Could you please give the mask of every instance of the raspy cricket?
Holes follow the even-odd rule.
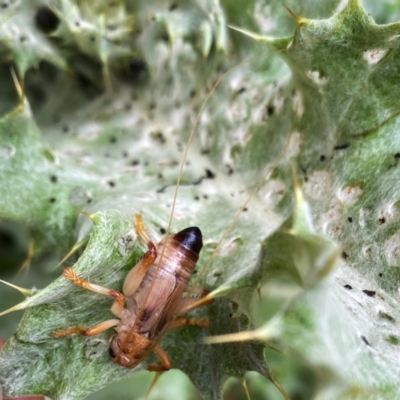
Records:
[[[273,209],[290,191],[292,180],[288,160],[301,152],[302,136],[294,128],[305,110],[300,90],[281,88],[272,81],[260,96],[257,84],[246,87],[246,76],[238,73],[223,90],[230,93],[228,107],[218,107],[218,98],[213,102],[212,94],[226,75],[211,79],[201,89],[189,88],[179,82],[177,91],[186,90],[186,97],[177,100],[167,91],[159,95],[127,92],[121,89],[122,100],[104,104],[101,112],[77,134],[85,149],[73,161],[100,171],[95,177],[82,174],[86,180],[78,186],[74,183],[67,193],[69,201],[74,204],[74,211],[83,213],[77,221],[74,251],[80,247],[84,250],[75,262],[63,259],[63,275],[49,286],[8,311],[27,308],[25,323],[43,310],[50,316],[41,320],[34,330],[20,330],[18,339],[26,343],[44,342],[49,346],[44,351],[48,357],[71,352],[62,368],[68,374],[75,369],[78,361],[96,378],[89,382],[84,395],[126,375],[141,363],[150,371],[166,371],[174,365],[186,372],[191,368],[197,368],[198,376],[205,370],[210,376],[221,376],[212,368],[231,368],[241,351],[239,344],[232,357],[208,363],[208,353],[218,359],[218,352],[198,350],[199,341],[189,340],[171,345],[174,355],[169,357],[169,349],[164,344],[172,329],[187,328],[203,332],[207,327],[213,335],[242,329],[236,325],[231,326],[228,301],[237,305],[237,291],[249,288],[257,295],[260,264],[266,258],[262,247],[265,240],[276,231],[289,213],[290,201],[285,202],[283,216]],[[81,347],[93,347],[90,337],[98,335],[110,341],[108,348],[93,361]],[[100,121],[118,111],[124,112],[124,119],[103,138]],[[245,368],[240,364],[234,372],[239,375],[247,368],[264,373],[262,355],[251,353]],[[225,318],[219,314],[210,319],[206,314],[216,303],[215,296],[227,295],[224,300]],[[299,34],[299,43],[269,41],[279,53],[306,45]],[[190,136],[187,118],[181,115],[182,108],[198,111]],[[211,120],[219,121],[219,112],[228,119],[228,125],[211,129]],[[220,394],[222,383],[218,381],[211,389],[205,379],[202,390]],[[157,113],[165,100],[171,109],[167,120]],[[103,157],[98,163],[97,134],[101,143],[107,140]],[[182,354],[194,353],[195,362],[185,364],[177,351]],[[248,120],[255,103],[258,108],[254,118],[256,127],[249,128]],[[132,246],[120,246],[133,224],[134,228],[130,238]],[[56,377],[48,393],[54,394],[63,378]],[[58,176],[51,174],[49,180],[54,185],[63,181],[60,171]],[[75,121],[70,121],[64,132],[76,132]],[[133,262],[143,245],[147,248],[144,257]],[[72,394],[69,386],[62,395],[78,398],[84,394]],[[58,205],[63,198],[51,195],[49,203]],[[278,166],[283,169],[269,182],[270,175]],[[314,41],[328,36],[330,31],[326,28]],[[115,172],[121,157],[124,161],[122,172]],[[189,313],[198,309],[204,312],[204,318]],[[2,353],[6,353],[16,342],[13,338]],[[14,395],[10,379],[3,384]],[[254,204],[249,202],[261,189],[261,194]],[[159,361],[148,365],[153,352]],[[96,375],[99,364],[108,372]],[[135,103],[140,97],[144,98],[142,108]],[[196,268],[202,246],[204,255]],[[89,229],[88,215],[95,226]],[[256,40],[263,41],[263,37],[251,34]],[[185,62],[174,65],[184,70]],[[282,112],[286,107],[292,119]],[[71,154],[78,151],[70,145]],[[115,316],[110,319],[109,307]],[[66,142],[72,139],[65,133]],[[276,135],[277,126],[283,127]]]
[[[80,279],[70,267],[63,271],[63,276],[76,285],[89,290],[116,298],[111,310],[119,318],[105,321],[91,328],[83,329],[78,327],[54,332],[52,336],[56,338],[73,334],[88,336],[96,335],[112,327],[116,326],[117,333],[111,341],[110,354],[114,362],[128,368],[135,368],[152,350],[156,354],[162,365],[150,365],[147,369],[151,371],[165,371],[170,369],[170,361],[156,340],[161,335],[169,330],[190,325],[197,325],[203,327],[208,327],[208,320],[192,318],[176,318],[187,313],[196,308],[209,304],[212,300],[199,301],[209,292],[198,288],[187,287],[195,267],[202,245],[201,231],[196,227],[189,227],[163,240],[156,247],[145,233],[141,216],[135,214],[136,230],[139,237],[146,243],[148,250],[144,257],[128,274],[123,285],[123,294],[113,291]],[[198,293],[198,297],[189,296],[182,298],[184,292],[191,293]],[[126,302],[127,308],[123,309]]]

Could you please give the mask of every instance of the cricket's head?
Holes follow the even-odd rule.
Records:
[[[125,331],[119,333],[112,338],[111,344],[109,349],[109,353],[115,363],[127,368],[133,368],[139,364],[155,346],[157,342],[149,340],[135,333],[128,333]]]

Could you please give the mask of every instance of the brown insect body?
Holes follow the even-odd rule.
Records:
[[[126,301],[126,308],[122,310],[120,317],[121,321],[116,328],[117,334],[111,342],[110,351],[113,361],[123,366],[130,368],[135,366],[151,352],[157,343],[156,339],[167,327],[172,318],[180,315],[181,311],[185,311],[185,306],[198,299],[190,297],[182,298],[184,292],[192,275],[202,247],[202,237],[200,229],[196,227],[190,227],[162,240],[156,247],[157,258],[154,263],[150,266],[137,290],[132,292],[132,280],[135,273],[135,268],[127,275],[123,287],[123,291]]]
[[[184,318],[177,318],[194,309],[210,303],[214,300],[203,299],[209,292],[200,288],[189,287],[188,283],[192,275],[202,247],[202,235],[200,229],[196,227],[187,228],[175,234],[165,238],[155,246],[147,236],[140,215],[135,215],[136,225],[136,230],[139,236],[148,245],[148,250],[144,257],[134,266],[125,279],[123,286],[123,294],[80,279],[71,268],[66,268],[62,275],[76,285],[95,292],[114,297],[115,301],[110,310],[119,318],[106,321],[87,329],[77,327],[53,332],[53,337],[59,337],[72,334],[78,334],[86,336],[96,335],[114,326],[118,334],[113,337],[110,347],[110,354],[114,362],[124,367],[131,368],[135,367],[153,350],[161,362],[161,365],[150,365],[147,369],[155,371],[164,371],[170,369],[170,362],[167,355],[158,344],[159,340],[166,331],[188,325],[197,325],[201,327],[208,327],[208,319]],[[192,292],[198,296],[192,297]],[[184,292],[188,293],[185,297]]]

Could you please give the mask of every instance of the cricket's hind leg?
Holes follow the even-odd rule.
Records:
[[[73,284],[82,288],[88,290],[101,294],[115,298],[115,301],[111,308],[111,311],[114,315],[119,316],[123,309],[125,302],[125,296],[121,293],[89,282],[79,278],[73,269],[69,267],[69,268],[64,269],[62,274],[66,279],[70,280]]]
[[[164,334],[170,330],[190,326],[198,326],[204,328],[209,328],[209,320],[206,318],[184,318],[173,318],[167,325],[163,333]],[[202,298],[184,298],[176,309],[175,314],[177,317],[199,307],[212,303],[214,299],[204,299],[202,302]],[[147,369],[150,371],[162,372],[170,369],[171,363],[165,351],[157,344],[153,351],[162,364],[150,364]],[[205,296],[210,292],[202,290],[203,296]],[[152,383],[151,387],[154,387],[155,382]]]
[[[199,287],[189,286],[185,291],[190,294],[196,294],[199,296],[193,297],[184,297],[181,301],[175,312],[175,316],[181,316],[191,311],[196,309],[213,303],[214,299],[207,298],[210,291]]]
[[[125,301],[124,295],[116,291],[93,284],[78,277],[72,268],[65,268],[62,274],[66,279],[70,280],[73,284],[83,288],[84,289],[115,298],[115,300],[110,310],[117,316],[120,315],[123,309]],[[112,327],[118,325],[120,319],[111,319],[102,322],[92,327],[85,329],[81,327],[74,327],[63,330],[58,330],[53,332],[52,335],[55,338],[75,334],[86,336],[93,336],[99,334]]]
[[[58,338],[64,336],[75,334],[85,336],[94,336],[103,332],[110,328],[115,326],[119,324],[120,320],[118,319],[111,319],[102,322],[96,325],[86,329],[84,329],[81,327],[68,328],[64,330],[58,330],[53,332],[52,335],[53,338]]]
[[[182,328],[186,326],[198,326],[204,328],[209,328],[209,320],[206,318],[195,318],[185,317],[177,318],[193,310],[207,305],[212,303],[215,299],[207,299],[206,297],[209,293],[209,291],[199,288],[189,288],[186,290],[190,293],[196,293],[201,295],[198,297],[186,297],[182,299],[177,307],[174,312],[175,318],[170,321],[166,328],[166,332],[173,329]]]

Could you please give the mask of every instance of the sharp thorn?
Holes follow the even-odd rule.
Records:
[[[32,293],[32,291],[28,289],[20,287],[5,281],[0,279],[0,283],[1,282],[19,291],[26,297],[31,295]]]
[[[88,212],[81,210],[77,210],[77,212],[86,216],[90,219],[91,219],[94,224],[98,223],[99,221],[98,215],[96,214],[89,214]]]
[[[263,335],[261,331],[257,330],[253,331],[237,332],[237,333],[205,337],[203,341],[207,344],[212,344],[232,342],[247,341],[259,339],[257,340],[267,340],[268,338]]]
[[[304,21],[304,20],[305,19],[297,15],[285,4],[284,5],[284,6],[289,13],[292,17],[298,26],[299,25]]]
[[[85,245],[88,241],[89,237],[87,236],[80,241],[76,243],[75,244],[72,248],[62,259],[55,267],[54,270],[55,270],[62,264],[73,254],[79,249]]]
[[[29,305],[29,301],[26,300],[22,302],[0,313],[0,317],[11,312],[12,312],[24,309],[28,307]]]
[[[245,29],[244,29],[230,25],[226,25],[231,29],[234,30],[243,34],[257,41],[263,41],[267,40],[267,38],[258,34],[252,32]]]
[[[25,269],[28,274],[31,261],[34,255],[34,241],[31,237],[31,239],[29,239],[29,242],[27,254],[22,264],[17,273],[17,277],[18,276],[23,273]]]
[[[16,73],[14,69],[15,68],[10,67],[10,71],[14,84],[20,100],[20,103],[23,104],[24,100],[24,91],[22,86],[19,81]]]
[[[304,200],[299,181],[296,169],[295,163],[292,161],[291,160],[291,165],[293,180],[295,193],[296,199],[298,204],[302,203]]]

